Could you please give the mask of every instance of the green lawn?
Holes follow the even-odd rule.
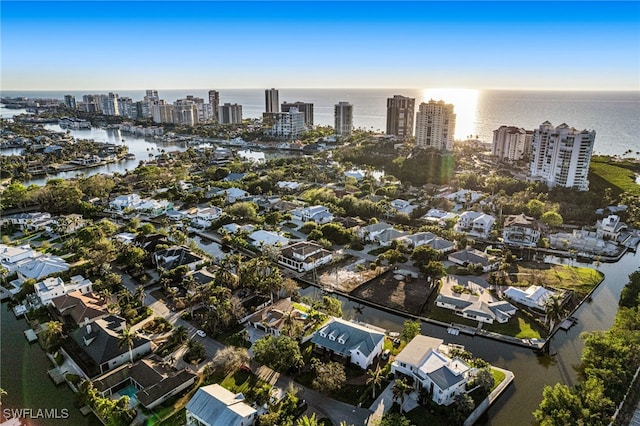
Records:
[[[492,368],[490,369],[491,373],[494,379],[494,384],[491,390],[492,392],[504,379],[505,381],[506,375],[502,371]]]
[[[497,323],[491,324],[483,324],[483,329],[493,332],[522,339],[527,338],[541,338],[541,336],[546,335],[546,331],[536,323],[527,317],[518,312],[507,323],[501,324]],[[479,322],[467,319],[457,315],[453,311],[435,306],[432,306],[427,318],[429,318],[448,323],[456,323],[476,328]]]
[[[584,298],[600,281],[604,275],[598,271],[591,268],[563,265],[558,265],[527,263],[522,263],[512,268],[509,272],[510,285],[521,286],[528,286],[534,284],[540,284],[558,289],[573,290],[580,299]],[[516,276],[513,272],[517,272]]]
[[[390,250],[392,248],[389,246],[383,246],[369,251],[368,254],[373,256],[377,256],[386,252]]]
[[[182,408],[171,416],[164,420],[159,423],[152,422],[151,420],[147,420],[147,426],[158,424],[161,426],[181,426],[186,424],[186,409]]]
[[[601,161],[599,158],[595,157],[590,164],[590,175],[595,175],[600,182],[598,182],[598,186],[611,187],[614,192],[618,193],[625,192],[629,192],[637,196],[640,196],[640,186],[635,181],[636,176],[633,170],[613,163],[609,160]]]

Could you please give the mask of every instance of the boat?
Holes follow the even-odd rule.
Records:
[[[135,154],[131,153],[129,153],[125,155],[125,158],[128,160],[135,160],[136,157]]]

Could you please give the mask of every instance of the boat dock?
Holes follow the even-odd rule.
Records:
[[[64,376],[60,370],[56,367],[51,369],[47,372],[56,385],[59,385],[65,382],[65,380]]]
[[[30,344],[38,340],[37,336],[34,330],[32,329],[28,329],[24,331],[24,334]]]
[[[16,305],[13,309],[13,311],[16,317],[19,318],[23,316],[27,313],[28,309],[22,304],[18,304],[20,305]]]
[[[569,317],[560,323],[559,328],[566,331],[568,330],[578,322],[577,318],[573,317]]]

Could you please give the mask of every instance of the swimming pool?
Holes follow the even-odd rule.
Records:
[[[137,405],[138,405],[138,401],[136,397],[136,393],[139,391],[132,385],[129,385],[119,391],[118,394],[121,396],[127,396],[130,398],[129,407],[133,407]]]

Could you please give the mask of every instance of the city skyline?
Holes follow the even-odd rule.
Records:
[[[322,2],[59,2],[3,1],[2,26],[2,90],[130,90],[152,87],[162,90],[181,88],[395,88],[448,87],[481,89],[550,90],[639,90],[640,4],[636,2]]]

